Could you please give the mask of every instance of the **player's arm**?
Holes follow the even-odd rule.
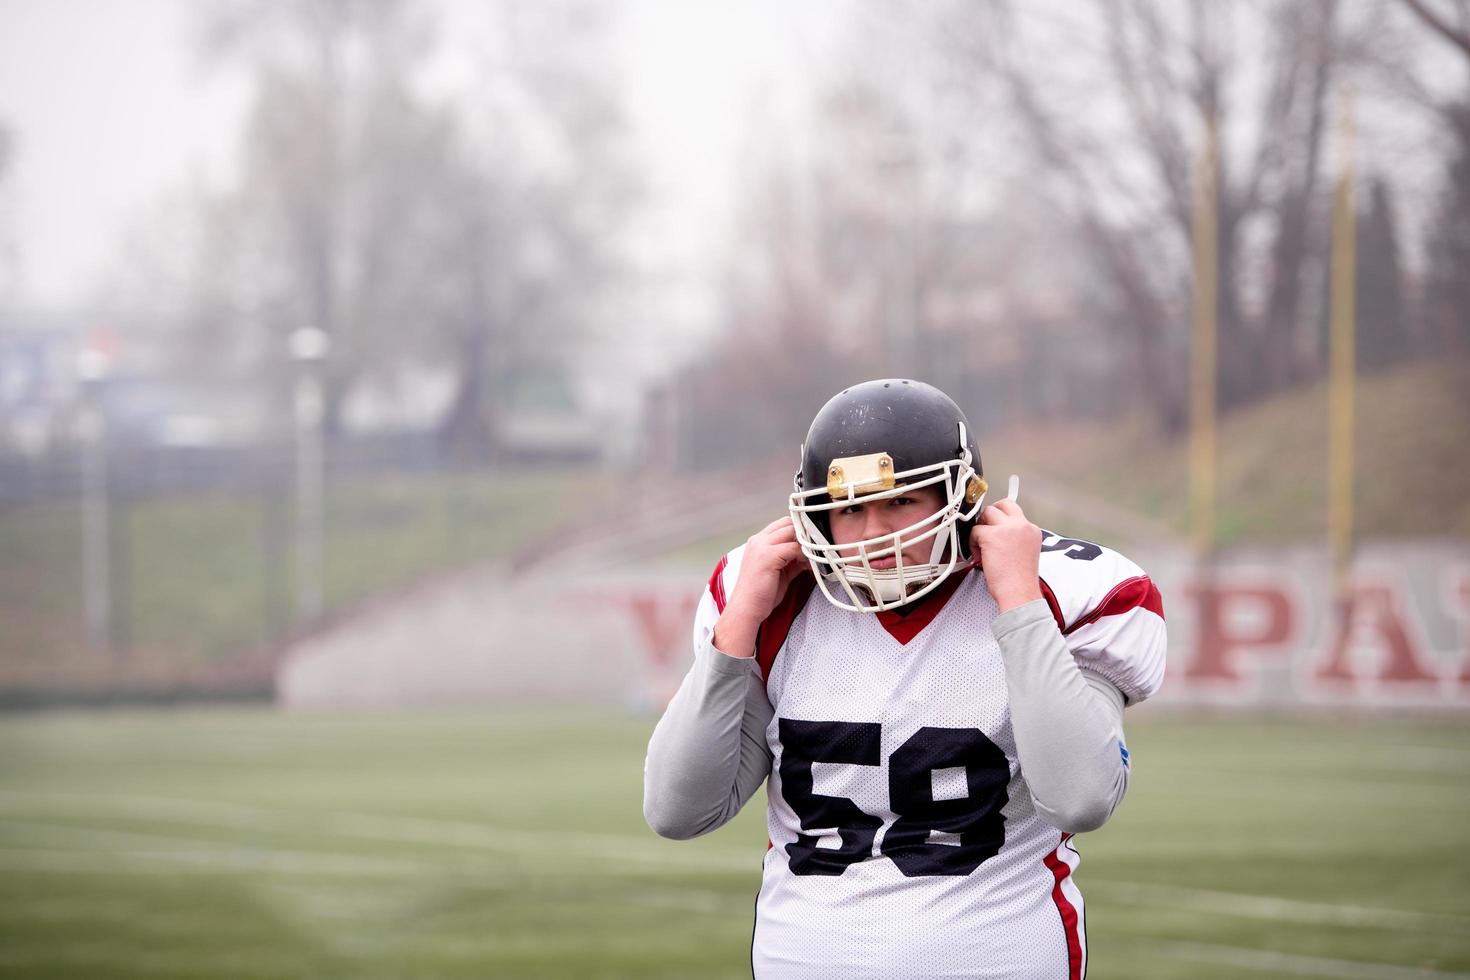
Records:
[[[695,622],[695,662],[652,734],[645,766],[644,816],[650,826],[662,836],[683,840],[712,831],[732,819],[769,774],[772,756],[764,735],[773,714],[755,659],[756,633],[805,564],[788,518],[774,522],[747,541],[740,558],[740,572],[723,611],[709,592],[702,598]]]
[[[706,639],[695,655],[695,662],[656,727],[647,750],[644,786],[644,817],[657,834],[674,839],[690,839],[718,828],[735,816],[769,774],[772,757],[764,736],[773,712],[752,659],[727,656]]]
[[[1011,713],[1012,726],[1023,771],[1037,810],[1050,824],[1066,832],[1080,833],[1101,828],[1121,802],[1127,790],[1129,776],[1122,720],[1125,696],[1110,681],[1078,665],[1068,649],[1044,599],[1036,599],[998,616],[992,628],[1002,649]]]
[[[1122,731],[1123,694],[1107,678],[1078,666],[1040,590],[1038,568],[1041,534],[1013,501],[1004,500],[985,510],[971,540],[980,554],[987,584],[1001,611],[992,628],[1001,649],[1009,697],[1012,727],[1023,772],[1038,812],[1058,829],[1076,834],[1103,826],[1126,793],[1129,774]]]

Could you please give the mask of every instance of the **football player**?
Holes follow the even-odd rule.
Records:
[[[805,442],[787,517],[775,521],[719,561],[700,601],[694,627],[694,664],[652,735],[645,770],[645,818],[658,834],[683,840],[724,825],[767,780],[769,846],[756,908],[751,964],[755,977],[946,977],[1078,980],[1087,967],[1083,901],[1072,877],[1079,860],[1072,836],[1102,826],[1126,793],[1130,767],[1121,724],[1124,708],[1155,693],[1163,679],[1165,634],[1159,593],[1139,567],[1110,549],[1036,528],[1012,498],[984,507],[987,488],[973,435],[964,414],[942,391],[912,380],[888,379],[859,384],[836,395],[816,415]]]

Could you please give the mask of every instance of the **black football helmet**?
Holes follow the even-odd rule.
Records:
[[[855,385],[832,397],[815,416],[802,449],[801,467],[795,475],[790,510],[797,537],[826,597],[839,607],[856,611],[877,611],[894,608],[930,592],[969,557],[969,532],[983,504],[987,488],[976,443],[964,412],[941,390],[919,381],[884,378]],[[938,486],[944,498],[940,510],[895,533],[839,546],[831,542],[829,513],[856,500],[869,501],[891,498],[921,486]],[[932,539],[930,562],[922,565],[904,565],[902,549]],[[896,555],[896,568],[872,568],[871,561]]]

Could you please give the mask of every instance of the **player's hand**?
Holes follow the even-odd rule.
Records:
[[[747,540],[734,593],[729,605],[737,606],[744,615],[753,616],[758,623],[768,617],[781,600],[792,581],[809,566],[797,541],[791,518],[787,516],[773,522]]]
[[[970,540],[972,553],[980,557],[987,586],[1002,612],[1041,597],[1039,581],[1039,558],[1042,536],[1041,529],[1029,521],[1019,505],[1011,499],[1003,499],[984,509],[972,530]]]
[[[747,540],[734,592],[714,628],[713,642],[716,648],[729,656],[745,658],[754,656],[756,639],[760,626],[781,600],[790,584],[808,565],[797,541],[791,519],[784,517],[773,522]]]

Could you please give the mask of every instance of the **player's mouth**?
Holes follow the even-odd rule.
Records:
[[[870,560],[868,564],[871,568],[878,569],[886,569],[895,567],[897,563],[896,557],[891,555],[886,557]]]

